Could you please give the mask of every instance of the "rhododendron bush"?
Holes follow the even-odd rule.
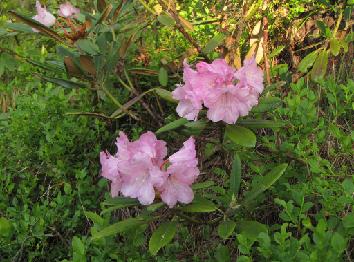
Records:
[[[77,96],[72,98],[73,112],[66,113],[65,117],[84,117],[103,122],[111,140],[102,144],[98,142],[90,149],[96,157],[93,166],[100,165],[100,170],[95,170],[95,176],[104,189],[97,201],[97,210],[86,210],[83,203],[81,207],[90,226],[88,242],[93,247],[115,242],[117,234],[126,237],[147,236],[150,255],[155,256],[184,230],[204,225],[210,226],[219,239],[218,248],[221,257],[229,252],[224,243],[230,245],[234,231],[242,233],[236,237],[242,254],[249,254],[252,244],[268,245],[268,227],[256,220],[254,214],[264,212],[264,192],[275,187],[283,175],[297,173],[287,169],[295,162],[305,163],[306,171],[320,170],[311,156],[298,156],[288,152],[299,149],[294,141],[284,144],[279,132],[294,126],[280,110],[270,115],[286,102],[298,106],[297,111],[312,104],[301,105],[301,99],[289,102],[283,99],[291,88],[291,73],[285,65],[277,65],[276,57],[282,52],[284,46],[270,52],[268,18],[274,19],[269,12],[277,4],[261,1],[220,1],[200,15],[196,21],[189,21],[193,8],[182,10],[187,4],[164,0],[144,1],[97,1],[85,7],[70,1],[54,3],[35,1],[26,16],[18,11],[10,11],[13,20],[9,22],[9,29],[45,39],[40,52],[45,57],[39,61],[12,51],[12,56],[39,68],[33,75],[43,82],[77,91],[86,90],[85,102],[89,101],[91,111],[80,112]],[[335,39],[341,24],[339,19],[330,34],[330,29],[322,25],[322,34],[328,37],[323,46],[309,54],[298,66],[301,74],[318,85],[326,72],[329,54],[347,50],[351,40]],[[302,223],[293,218],[290,211],[282,217],[298,230],[313,229],[310,219]],[[78,261],[84,261],[81,241],[74,237],[73,244],[77,249]],[[313,207],[298,197],[302,213]],[[293,210],[290,205],[274,197],[278,206]],[[199,1],[199,5],[192,1],[197,6],[208,5],[207,1]],[[228,12],[239,12],[237,17],[229,16]],[[349,96],[346,90],[337,97]],[[341,133],[330,126],[335,136]],[[288,237],[285,227],[280,231]],[[211,15],[216,9],[221,14]],[[281,186],[290,187],[291,181]],[[274,241],[282,241],[278,235]],[[112,255],[109,259],[121,259]],[[316,115],[322,114],[318,108]],[[277,157],[269,158],[278,152]]]

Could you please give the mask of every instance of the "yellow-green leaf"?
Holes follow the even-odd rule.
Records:
[[[171,242],[173,238],[175,235],[177,227],[177,223],[175,222],[167,222],[162,224],[153,232],[149,242],[149,250],[152,255],[156,255],[161,248],[165,246],[170,242]]]

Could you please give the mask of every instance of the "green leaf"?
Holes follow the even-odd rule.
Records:
[[[99,232],[93,233],[92,239],[94,240],[102,238],[111,236],[128,231],[137,227],[138,226],[142,225],[147,223],[147,221],[140,217],[136,217],[138,218],[129,218],[125,220],[118,222],[107,227],[106,227],[100,231]]]
[[[207,199],[200,197],[195,197],[195,198],[191,204],[184,206],[179,209],[185,212],[198,213],[208,212],[212,212],[216,210],[217,208],[217,206],[211,201]]]
[[[354,213],[350,213],[348,214],[342,219],[344,228],[354,228]]]
[[[232,164],[232,168],[230,178],[230,189],[231,193],[235,196],[237,196],[240,188],[241,178],[241,161],[239,155],[236,153],[235,152],[234,159]]]
[[[204,182],[198,183],[196,183],[192,185],[192,189],[195,190],[203,189],[208,188],[214,185],[215,184],[214,181],[209,180]]]
[[[251,191],[247,193],[247,197],[243,200],[242,204],[246,205],[248,203],[252,200],[256,198],[258,195],[262,193],[268,189],[282,176],[286,169],[288,165],[284,163],[272,169],[268,174],[264,176],[261,180]]]
[[[210,53],[224,41],[225,37],[225,35],[221,34],[217,34],[209,41],[203,49],[203,51],[205,54],[209,54]]]
[[[156,134],[161,134],[161,133],[173,130],[185,125],[187,122],[188,124],[188,120],[184,118],[181,118],[167,124],[164,126],[160,128],[156,131]]]
[[[175,21],[170,15],[166,14],[160,14],[157,18],[159,22],[163,25],[170,27],[175,25],[176,22]]]
[[[265,120],[251,119],[246,119],[244,120],[240,120],[239,119],[238,124],[249,128],[279,128],[285,126],[285,123],[282,121]]]
[[[339,40],[335,39],[337,38],[332,38],[330,41],[330,50],[333,55],[336,56],[339,54],[341,45],[340,44]]]
[[[81,50],[91,55],[95,55],[99,54],[99,47],[91,41],[87,39],[79,39],[76,43],[77,47]]]
[[[104,219],[97,214],[93,212],[88,211],[84,211],[85,216],[92,220],[95,223],[93,224],[103,225],[104,223]]]
[[[231,260],[230,252],[227,246],[225,246],[221,244],[219,244],[216,250],[215,254],[215,258],[217,262],[230,262]]]
[[[240,233],[245,236],[249,239],[253,241],[257,239],[257,238],[260,233],[264,233],[268,234],[268,230],[267,226],[256,221],[241,221],[239,224]]]
[[[107,7],[106,5],[99,19],[97,20],[96,25],[100,24],[107,19],[107,18],[111,12],[113,8],[112,4],[108,4]]]
[[[69,80],[56,78],[47,77],[43,75],[39,75],[39,77],[46,81],[50,82],[57,85],[61,86],[65,88],[86,88],[87,86],[85,84],[81,83],[74,82]]]
[[[170,242],[171,242],[173,238],[175,235],[177,227],[177,223],[175,222],[167,222],[162,224],[153,232],[149,242],[149,250],[151,254],[155,256],[161,248],[165,246]]]
[[[324,50],[320,52],[318,56],[310,73],[311,77],[312,80],[317,81],[323,79],[327,71],[328,59],[328,51],[326,50]]]
[[[161,85],[165,87],[166,85],[167,87],[168,81],[168,75],[167,70],[163,67],[161,67],[159,71],[159,73],[158,78]]]
[[[279,46],[275,49],[273,50],[269,56],[269,59],[273,58],[277,56],[284,50],[285,46],[284,45],[280,45],[282,46]]]
[[[74,236],[72,241],[72,245],[73,251],[79,253],[77,254],[84,255],[85,253],[85,246],[84,244],[79,237],[75,236]]]
[[[326,38],[330,38],[331,36],[331,31],[329,27],[322,21],[316,21],[316,23],[319,28],[321,32]]]
[[[331,241],[331,245],[333,248],[337,253],[341,253],[346,249],[347,243],[347,242],[342,235],[341,235],[337,232],[335,232],[332,237]]]
[[[6,27],[9,29],[20,32],[29,33],[33,33],[33,31],[31,27],[25,24],[15,23],[8,23],[7,22]]]
[[[231,236],[236,226],[236,224],[235,222],[230,220],[231,221],[223,221],[218,227],[218,234],[222,239],[226,239]]]
[[[256,144],[256,135],[250,130],[244,127],[232,125],[227,125],[225,133],[226,137],[230,139],[233,143],[246,147],[254,147]]]
[[[130,206],[137,205],[139,204],[138,200],[134,198],[124,197],[113,197],[115,198],[111,198],[103,202],[103,205],[113,206],[117,206],[121,207],[121,208]]]
[[[298,70],[302,73],[304,73],[308,72],[309,68],[313,65],[318,55],[318,50],[315,50],[309,54],[304,58],[303,58],[298,66]]]
[[[3,217],[0,217],[0,236],[3,237],[10,237],[12,234],[12,226],[11,222],[7,219]]]
[[[282,101],[280,98],[276,97],[263,97],[265,98],[261,98],[258,105],[252,109],[252,112],[259,113],[267,112],[272,110],[281,106],[282,102]],[[237,121],[240,122],[245,121],[240,119],[240,120]]]

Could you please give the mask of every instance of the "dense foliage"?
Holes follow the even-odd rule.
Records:
[[[354,81],[352,76],[353,64],[352,1],[305,0],[249,1],[173,1],[161,0],[107,1],[71,1],[77,9],[62,1],[48,1],[35,5],[35,1],[1,1],[0,25],[0,261],[321,261],[352,261],[354,257],[354,214],[353,141],[352,120]],[[147,168],[157,168],[164,182],[181,179],[193,168],[193,179],[181,184],[194,190],[187,197],[162,183],[150,185],[154,202],[145,199],[136,187],[133,193],[126,175],[140,177],[143,169],[133,166],[136,156],[144,157]],[[221,103],[214,102],[222,96],[213,89],[201,89],[206,82],[217,81],[221,87],[227,74],[232,75],[225,85],[235,91],[248,86],[246,100],[226,99]],[[183,96],[175,95],[182,87],[198,94],[190,100],[201,106],[192,117],[179,109]],[[224,111],[218,119],[209,112],[230,102],[240,101],[248,107],[237,105],[240,115],[228,117]],[[157,151],[156,136],[168,151],[160,157],[146,157],[145,150]],[[115,171],[123,181],[120,189],[111,193],[111,186],[116,182]],[[142,138],[147,131],[154,138],[145,144]],[[252,57],[256,60],[251,70],[245,67]],[[257,75],[264,74],[264,84],[255,79]],[[122,138],[124,133],[134,142],[127,142]],[[118,136],[118,152],[115,142]]]

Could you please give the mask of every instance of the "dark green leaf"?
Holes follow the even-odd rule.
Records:
[[[240,230],[240,233],[245,236],[249,239],[254,241],[255,240],[256,240],[259,234],[262,233],[268,233],[268,229],[267,226],[256,221],[241,221],[238,226]]]
[[[168,27],[174,26],[176,22],[175,21],[172,17],[167,14],[162,14],[157,17],[157,18],[160,23],[166,26],[170,26]]]
[[[230,221],[230,220],[228,221],[223,221],[220,225],[219,223],[218,230],[218,234],[221,238],[226,239],[231,236],[236,226],[236,223],[234,221]]]
[[[99,239],[105,237],[111,236],[128,231],[146,223],[147,223],[147,221],[140,217],[136,217],[138,218],[129,218],[127,219],[111,225],[107,227],[96,233],[93,233],[92,239],[94,240]]]
[[[235,152],[234,159],[232,164],[232,168],[230,178],[230,189],[231,193],[235,196],[237,196],[240,188],[241,178],[241,161],[239,155],[236,153]]]
[[[264,120],[250,119],[246,119],[244,120],[240,120],[239,119],[238,124],[249,128],[279,128],[284,126],[285,124],[284,122],[280,121]]]
[[[226,37],[222,34],[217,34],[207,43],[203,50],[204,53],[207,54],[211,53],[214,49],[220,45],[221,45],[225,38]]]
[[[10,221],[3,217],[0,217],[0,236],[3,237],[10,237],[12,234],[12,225]]]
[[[112,206],[117,206],[121,207],[121,208],[130,206],[137,205],[139,204],[138,200],[134,198],[124,197],[114,197],[116,198],[111,198],[103,202],[103,205]]]
[[[217,208],[217,206],[211,201],[207,199],[199,197],[196,197],[191,204],[184,206],[179,209],[185,212],[199,213],[208,212],[212,212],[216,210]]]
[[[151,254],[155,256],[160,249],[165,246],[170,242],[171,242],[176,232],[177,227],[177,223],[175,222],[167,222],[162,224],[153,232],[149,242],[149,250]]]
[[[217,248],[215,253],[215,257],[217,262],[230,262],[231,260],[230,252],[227,246],[225,246],[221,244],[219,244]]]
[[[195,190],[203,189],[208,188],[214,185],[215,183],[213,181],[209,180],[204,182],[198,183],[196,183],[192,185],[192,189]]]
[[[319,28],[321,32],[326,38],[330,38],[331,36],[331,32],[329,27],[322,21],[316,21],[316,23]]]
[[[301,61],[299,65],[298,64],[298,69],[301,73],[305,73],[308,72],[309,68],[313,65],[318,55],[318,50],[315,50],[309,54],[303,59]]]
[[[163,67],[161,67],[159,71],[159,73],[158,77],[159,81],[162,86],[167,86],[168,82],[168,75],[167,70]]]
[[[279,107],[281,105],[282,101],[280,98],[276,97],[263,97],[265,98],[261,98],[258,105],[252,109],[252,112],[259,113],[267,112]],[[237,120],[240,122],[245,121],[243,120]]]
[[[34,33],[34,32],[31,27],[25,24],[13,23],[7,23],[6,26],[9,29],[16,31],[27,33]]]
[[[47,77],[42,75],[39,75],[40,79],[41,77],[42,79],[55,84],[58,85],[59,85],[65,88],[86,88],[87,86],[85,84],[81,83],[74,82],[69,80],[56,78]]]
[[[282,164],[274,168],[266,175],[261,179],[260,183],[257,184],[251,191],[247,193],[247,197],[243,200],[243,204],[246,204],[257,197],[258,195],[262,193],[268,189],[282,176],[286,169],[288,165],[289,164]]]
[[[225,133],[226,137],[230,139],[233,143],[246,147],[254,147],[256,144],[256,135],[250,130],[244,127],[232,125],[227,125]]]
[[[346,228],[354,228],[354,213],[350,213],[346,215],[343,219],[343,226]]]
[[[181,118],[167,124],[164,126],[160,128],[156,131],[156,134],[161,134],[161,133],[173,130],[185,125],[187,122],[188,124],[188,120],[184,118]]]

